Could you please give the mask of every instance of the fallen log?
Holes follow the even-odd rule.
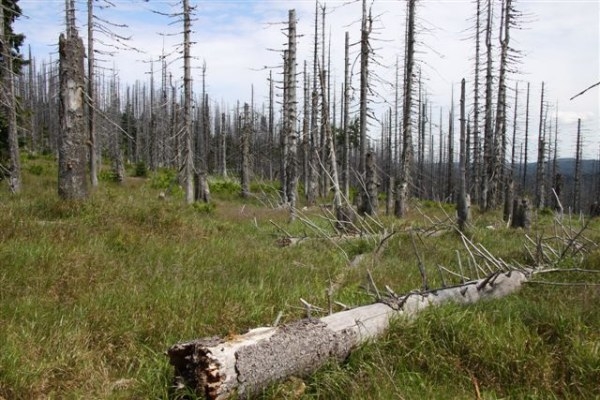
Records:
[[[269,385],[292,376],[306,376],[331,360],[344,360],[354,348],[368,340],[381,336],[389,326],[392,318],[401,317],[412,317],[425,308],[450,302],[467,304],[486,299],[500,298],[518,290],[529,277],[529,272],[513,270],[508,272],[496,272],[482,279],[468,282],[457,286],[385,298],[380,302],[337,313],[318,319],[306,319],[280,326],[255,328],[244,334],[227,340],[219,338],[205,338],[177,344],[168,349],[167,354],[175,370],[175,389],[189,388],[208,399],[224,400],[235,394],[240,398],[249,398],[258,394]]]

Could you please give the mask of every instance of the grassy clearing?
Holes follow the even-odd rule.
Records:
[[[271,324],[281,310],[284,323],[304,316],[298,298],[327,309],[327,287],[336,286],[335,300],[354,306],[373,301],[363,288],[368,286],[367,269],[380,288],[387,284],[399,293],[421,287],[413,243],[428,271],[430,287],[441,286],[438,264],[457,272],[459,256],[465,265],[468,257],[455,233],[426,234],[434,221],[447,222],[446,211],[433,204],[425,204],[404,221],[381,218],[383,225],[400,231],[420,227],[423,233],[412,237],[399,231],[376,258],[368,255],[358,267],[348,269],[346,257],[371,251],[376,244],[368,240],[334,245],[325,240],[308,241],[299,246],[279,248],[275,240],[283,235],[276,224],[292,234],[314,236],[314,230],[299,222],[288,224],[286,212],[264,206],[275,193],[268,183],[253,186],[260,198],[244,201],[237,195],[238,187],[234,181],[211,181],[215,207],[185,206],[176,188],[162,201],[157,194],[170,187],[169,177],[129,178],[124,185],[103,182],[86,203],[61,203],[55,194],[56,172],[52,159],[25,160],[24,192],[16,196],[0,192],[0,396],[7,399],[78,398],[117,399],[167,399],[172,372],[163,353],[172,343],[201,336],[237,334],[251,327]],[[472,398],[478,390],[483,398],[592,398],[600,396],[597,383],[600,379],[600,295],[598,288],[530,286],[516,297],[466,308],[450,307],[429,311],[413,322],[398,321],[385,337],[360,349],[344,364],[328,366],[303,382],[292,381],[270,388],[263,398],[345,398]],[[507,261],[532,262],[523,247],[524,232],[504,229],[497,215],[475,216],[470,237]],[[330,229],[318,210],[307,210],[305,215],[323,229]],[[584,268],[600,269],[600,251],[584,259]],[[540,220],[532,232],[553,231],[552,219]],[[586,234],[597,243],[600,239],[599,224],[595,221]],[[552,278],[582,281],[591,277],[571,275]],[[458,281],[446,274],[446,284]]]

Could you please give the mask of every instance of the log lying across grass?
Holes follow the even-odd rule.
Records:
[[[413,317],[424,308],[450,302],[466,304],[486,299],[500,298],[517,291],[530,275],[525,271],[515,270],[508,272],[498,272],[481,279],[457,286],[387,298],[380,302],[337,313],[318,319],[306,319],[282,326],[257,328],[237,337],[228,339],[212,338],[200,339],[174,345],[168,351],[170,363],[174,366],[176,386],[191,389],[209,399],[225,399],[236,393],[241,399],[251,397],[273,383],[294,376],[305,376],[313,372],[330,360],[344,360],[353,349],[365,341],[380,336],[388,327],[392,318],[401,317]]]

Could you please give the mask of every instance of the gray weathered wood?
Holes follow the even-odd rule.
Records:
[[[227,340],[216,338],[199,339],[174,345],[168,351],[170,362],[175,368],[175,381],[178,388],[188,387],[209,399],[225,399],[235,394],[242,398],[252,397],[271,384],[291,376],[305,376],[315,371],[329,361],[345,359],[353,349],[366,341],[381,336],[388,328],[393,318],[403,317],[412,318],[425,308],[453,302],[465,305],[485,299],[499,298],[517,291],[529,277],[524,271],[495,272],[485,278],[457,286],[385,299],[381,302],[337,313],[318,319],[307,319],[277,327],[262,327],[251,330],[247,333]]]
[[[83,62],[85,53],[82,39],[78,35],[77,30],[71,25],[66,34],[61,34],[59,40],[60,68],[60,103],[59,112],[61,124],[61,132],[59,136],[58,150],[59,156],[58,179],[58,192],[60,197],[64,199],[82,199],[87,197],[86,169],[87,151],[86,145],[87,139],[84,114],[84,69]]]

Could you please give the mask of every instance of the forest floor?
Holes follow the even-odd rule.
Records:
[[[380,290],[387,285],[398,294],[421,288],[420,261],[426,269],[429,287],[455,284],[461,279],[444,269],[476,278],[479,270],[455,228],[454,206],[432,202],[415,202],[408,217],[400,220],[382,215],[358,225],[366,236],[353,240],[336,240],[324,206],[301,210],[300,218],[290,224],[287,210],[275,207],[278,192],[273,185],[257,181],[251,188],[256,197],[246,200],[239,197],[239,184],[233,180],[211,178],[212,204],[186,205],[172,173],[163,170],[143,178],[128,178],[121,184],[107,181],[109,174],[101,174],[101,182],[86,202],[63,202],[56,196],[56,163],[50,157],[23,157],[23,192],[15,195],[0,191],[0,399],[169,399],[173,372],[164,351],[174,343],[200,337],[237,335],[253,327],[271,325],[281,315],[280,323],[294,321],[307,315],[300,299],[327,311],[332,300],[352,307],[374,302],[372,281]],[[600,398],[600,274],[567,270],[577,268],[600,272],[600,223],[576,216],[557,217],[546,209],[536,214],[530,231],[508,229],[498,213],[479,214],[475,209],[466,237],[494,256],[515,265],[561,268],[565,271],[542,276],[546,283],[593,283],[587,286],[532,283],[508,298],[462,307],[451,305],[428,310],[412,321],[395,321],[386,336],[358,348],[343,364],[331,363],[310,377],[289,379],[266,390],[263,399],[329,399]],[[314,238],[293,246],[281,246],[287,236]],[[380,246],[383,232],[393,234]]]

